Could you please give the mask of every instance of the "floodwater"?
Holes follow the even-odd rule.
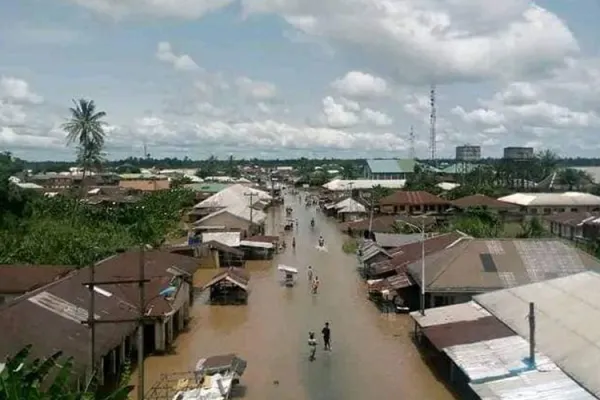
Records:
[[[423,361],[409,336],[413,326],[408,315],[382,314],[368,301],[364,285],[356,270],[356,256],[344,254],[341,249],[344,238],[334,222],[313,208],[307,209],[293,197],[288,196],[285,204],[294,207],[294,218],[300,219],[297,230],[284,234],[289,247],[271,263],[255,262],[247,267],[251,274],[249,302],[244,306],[212,306],[197,300],[191,312],[193,318],[189,331],[180,335],[176,341],[176,354],[150,357],[146,361],[146,391],[159,380],[161,373],[190,371],[199,358],[234,352],[249,362],[240,384],[246,387],[244,398],[250,400],[283,399],[298,400],[340,399],[351,400],[398,398],[405,400],[449,400],[454,398]],[[319,347],[314,362],[308,361],[308,331],[315,331],[322,346],[320,332],[325,322],[331,323],[332,351],[326,352]],[[281,274],[277,270],[278,262],[300,269],[295,287],[287,288],[281,285]],[[267,222],[267,233],[282,234],[281,222],[284,206],[273,211]],[[306,273],[307,265],[312,265],[321,282],[318,295],[311,294]],[[316,250],[319,235],[324,235],[326,251]],[[291,248],[291,236],[296,236],[296,251]],[[316,222],[314,230],[309,226],[312,216]],[[206,271],[207,281],[216,271]]]

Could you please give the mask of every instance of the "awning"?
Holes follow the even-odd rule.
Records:
[[[251,247],[255,248],[272,249],[274,248],[274,245],[271,243],[252,241],[251,241],[244,240],[240,241],[240,246]]]
[[[279,264],[281,265],[278,266],[278,270],[284,272],[297,274],[298,273],[298,269],[288,266]]]

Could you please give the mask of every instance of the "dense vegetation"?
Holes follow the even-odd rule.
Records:
[[[0,371],[0,399],[9,400],[90,400],[99,398],[90,388],[82,391],[74,389],[72,372],[73,366],[71,359],[61,358],[62,353],[58,352],[44,360],[36,359],[32,361],[29,357],[32,346],[28,346],[6,361],[5,365]],[[104,398],[102,400],[126,400],[133,387],[121,384],[121,388]]]
[[[182,208],[193,204],[194,194],[188,190],[177,189],[146,194],[138,203],[112,206],[98,206],[88,205],[81,201],[85,192],[85,184],[68,194],[52,197],[46,197],[29,190],[24,190],[9,182],[9,177],[24,167],[23,161],[15,159],[8,153],[0,155],[0,202],[3,206],[0,211],[0,263],[13,264],[23,263],[72,265],[77,266],[87,265],[113,254],[118,250],[142,244],[157,245],[179,225]],[[64,125],[67,144],[75,146],[78,163],[84,170],[84,174],[89,171],[100,171],[104,168],[105,113],[96,109],[93,101],[78,100],[70,110],[71,117]]]

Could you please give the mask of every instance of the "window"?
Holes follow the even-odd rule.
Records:
[[[578,209],[576,208],[571,208],[571,212],[578,212]]]
[[[543,213],[547,215],[552,213],[552,209],[550,208],[544,208]]]
[[[538,211],[536,208],[532,208],[531,210],[530,208],[530,213],[534,215],[535,215],[539,212]]]

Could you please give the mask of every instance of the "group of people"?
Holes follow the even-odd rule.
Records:
[[[326,322],[325,325],[321,331],[323,339],[324,347],[323,349],[326,351],[331,351],[331,331],[329,326],[329,322]],[[310,352],[310,361],[315,361],[316,355],[317,341],[315,337],[315,332],[309,332],[309,337],[308,341]]]

